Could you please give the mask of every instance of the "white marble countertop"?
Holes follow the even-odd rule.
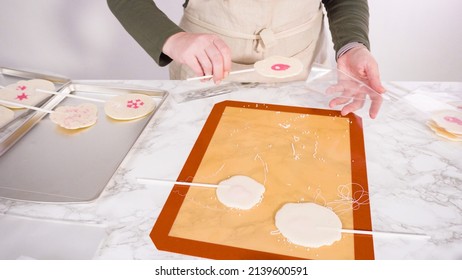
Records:
[[[190,152],[214,104],[224,100],[235,100],[297,106],[313,106],[303,82],[287,84],[280,87],[262,86],[240,90],[218,96],[180,103],[175,100],[175,96],[191,88],[191,83],[176,81],[90,81],[99,83],[151,87],[170,91],[169,97],[151,121],[100,197],[95,201],[87,203],[65,204],[38,203],[0,199],[0,214],[39,219],[100,225],[104,228],[105,236],[94,254],[93,259],[195,259],[196,257],[183,255],[157,250],[150,238],[149,234],[168,196],[172,186],[148,186],[137,183],[136,177],[149,177],[175,180]],[[440,138],[425,126],[425,112],[415,113],[397,100],[398,105],[385,109],[377,120],[363,119],[368,173],[369,191],[373,230],[384,231],[424,233],[432,237],[428,240],[419,240],[395,238],[375,238],[374,245],[376,259],[462,259],[462,142],[453,142]],[[398,82],[384,85],[400,98],[417,90],[437,99],[462,100],[462,83]],[[13,248],[24,242],[11,237]],[[73,237],[73,243],[85,242],[84,238]],[[321,101],[316,106],[327,108],[327,102]],[[40,244],[46,249],[48,244]]]

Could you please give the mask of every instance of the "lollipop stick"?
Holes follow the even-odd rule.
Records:
[[[364,230],[344,229],[338,229],[319,227],[321,229],[338,230],[336,231],[340,230],[341,233],[358,234],[365,235],[369,235],[385,237],[402,237],[409,238],[424,239],[428,239],[431,237],[430,236],[423,234],[410,233],[394,232],[390,232],[370,231]]]
[[[203,187],[214,188],[223,187],[223,185],[210,184],[204,183],[203,183],[181,182],[169,180],[160,179],[148,178],[137,178],[137,181],[140,183],[145,184],[164,183],[180,185],[193,186]]]
[[[3,100],[0,100],[0,104],[3,104],[18,107],[30,109],[41,112],[47,113],[51,113],[54,111],[48,110],[41,108],[36,107],[27,105],[14,102],[7,101]]]
[[[256,70],[254,68],[250,68],[248,69],[239,70],[235,71],[232,71],[228,74],[231,75],[243,73],[252,72]],[[206,76],[201,76],[189,78],[188,77],[187,81],[191,81],[204,79],[211,78],[214,76],[212,75],[204,75]]]
[[[87,97],[79,96],[71,94],[65,94],[53,91],[51,91],[40,89],[36,89],[36,91],[51,94],[58,95],[70,98],[72,98],[84,100],[96,102],[100,102],[102,103],[106,102],[104,100]]]
[[[80,96],[69,94],[65,94],[53,91],[46,90],[40,89],[36,89],[37,92],[48,93],[48,94],[59,95],[71,98],[79,99],[84,100],[103,103],[105,102],[104,100],[87,97]],[[0,88],[5,88],[5,87],[0,85]]]

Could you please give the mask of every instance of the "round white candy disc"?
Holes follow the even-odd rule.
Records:
[[[427,124],[437,135],[452,141],[462,141],[462,135],[458,134],[453,134],[440,127],[433,121],[428,121]]]
[[[294,244],[306,247],[317,248],[323,246],[330,245],[341,239],[341,231],[342,225],[338,216],[330,209],[314,203],[286,203],[281,209],[277,211],[275,218],[275,225],[284,237],[289,241]]]
[[[255,70],[261,75],[266,77],[281,78],[286,78],[295,76],[299,74],[303,71],[303,64],[298,59],[279,56],[273,56],[257,62],[254,65]]]
[[[130,120],[139,118],[145,116],[150,113],[154,110],[156,106],[154,100],[150,97],[146,95],[140,94],[128,94],[115,97],[106,102],[104,109],[106,114],[110,117],[117,120]]]
[[[0,128],[2,127],[14,119],[14,112],[11,110],[7,108],[0,105]]]
[[[53,83],[49,81],[41,79],[34,79],[32,80],[25,80],[19,81],[15,84],[11,84],[0,90],[0,99],[26,105],[33,106],[37,104],[41,101],[50,96],[50,94],[44,93],[35,90],[40,89],[50,91],[55,91],[55,87]],[[11,108],[16,109],[23,108],[19,106],[5,105],[5,106]]]
[[[432,120],[439,126],[447,131],[451,133],[458,134],[462,134],[462,111],[450,110],[446,110],[448,111],[444,111],[438,112],[432,115]]]
[[[50,115],[50,119],[55,123],[64,128],[69,129],[77,129],[87,127],[92,125],[96,123],[97,119],[97,106],[93,104],[89,103],[85,103],[77,106],[63,106],[59,107]]]
[[[218,184],[222,186],[216,189],[216,193],[219,201],[228,207],[246,210],[250,209],[260,202],[265,191],[265,187],[261,184],[253,179],[249,177],[240,175],[236,175],[224,180]]]

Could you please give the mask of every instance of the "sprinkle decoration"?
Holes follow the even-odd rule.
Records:
[[[127,101],[127,106],[128,108],[137,109],[143,106],[144,104],[144,103],[141,99],[137,99],[135,100],[131,100]]]
[[[25,99],[28,99],[28,95],[27,94],[23,92],[22,94],[18,95],[17,95],[15,99],[17,99],[21,101]]]

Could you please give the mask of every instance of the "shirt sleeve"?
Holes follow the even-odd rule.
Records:
[[[370,51],[369,30],[369,9],[367,0],[322,0],[327,12],[327,16],[329,21],[329,26],[336,53],[338,54],[340,49],[350,43],[355,42],[360,43],[367,47]]]
[[[162,49],[165,42],[170,36],[179,32],[183,31],[180,27],[169,19],[156,5],[153,0],[107,0],[109,8],[125,29],[138,43],[156,62],[159,66],[164,66],[170,63],[173,59],[162,53]]]

